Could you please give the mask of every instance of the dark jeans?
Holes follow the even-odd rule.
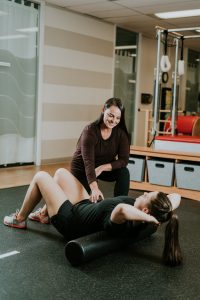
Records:
[[[100,174],[101,175],[96,178],[102,180],[102,181],[113,182],[115,181],[114,194],[115,197],[118,196],[122,195],[127,196],[129,191],[130,177],[129,171],[128,168],[124,167],[122,168],[110,171],[105,171]],[[83,185],[89,194],[90,194],[91,191],[87,181],[86,175],[82,173],[80,177],[76,176],[77,178]]]

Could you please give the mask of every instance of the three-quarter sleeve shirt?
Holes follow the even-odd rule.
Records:
[[[111,164],[112,170],[124,167],[128,164],[129,154],[130,149],[127,134],[118,126],[114,127],[110,136],[108,139],[104,140],[101,135],[100,126],[95,123],[91,123],[85,127],[78,141],[76,150],[73,157],[71,165],[71,170],[75,177],[79,177],[80,175],[85,173],[89,184],[96,180],[95,169],[97,167],[104,164]]]

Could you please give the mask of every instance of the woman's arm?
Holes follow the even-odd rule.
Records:
[[[95,150],[96,138],[94,130],[92,130],[90,126],[87,126],[83,131],[80,141],[81,152],[84,164],[84,167],[88,183],[90,187],[91,191],[90,199],[92,202],[96,202],[100,199],[104,199],[104,197],[98,186],[97,180],[96,177],[97,177],[95,169]]]
[[[85,172],[87,177],[88,183],[89,184],[94,181],[96,181],[95,168],[95,151],[96,137],[90,127],[89,129],[85,128],[83,132],[81,137],[80,142],[81,153],[84,164]]]
[[[95,168],[95,173],[97,178],[102,172],[107,171],[112,171],[112,167],[110,163],[106,164],[104,164],[99,166]]]
[[[138,209],[131,205],[121,203],[123,204],[118,204],[113,210],[111,214],[111,221],[114,223],[120,224],[125,222],[126,221],[135,221],[152,222],[158,224],[160,223],[152,216]]]
[[[111,164],[113,170],[116,169],[124,167],[128,166],[127,165],[129,160],[130,148],[130,147],[127,135],[126,134],[121,128],[118,128],[118,129],[121,133],[117,136],[116,137],[117,153],[117,160],[112,161]]]

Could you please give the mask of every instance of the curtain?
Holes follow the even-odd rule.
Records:
[[[28,163],[34,161],[35,149],[35,134],[36,96],[37,62],[37,47],[38,25],[38,6],[28,1],[15,0],[17,1],[0,0],[0,5],[0,165],[4,165],[20,163]]]

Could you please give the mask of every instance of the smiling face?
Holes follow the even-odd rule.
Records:
[[[112,129],[120,123],[121,115],[121,111],[118,107],[113,105],[113,106],[108,107],[110,108],[105,109],[103,113],[104,113],[103,120],[104,123],[107,128]]]
[[[157,197],[158,192],[148,192],[150,193],[145,192],[144,194],[136,198],[135,204],[134,205],[135,207],[148,213],[148,207],[151,201]]]

